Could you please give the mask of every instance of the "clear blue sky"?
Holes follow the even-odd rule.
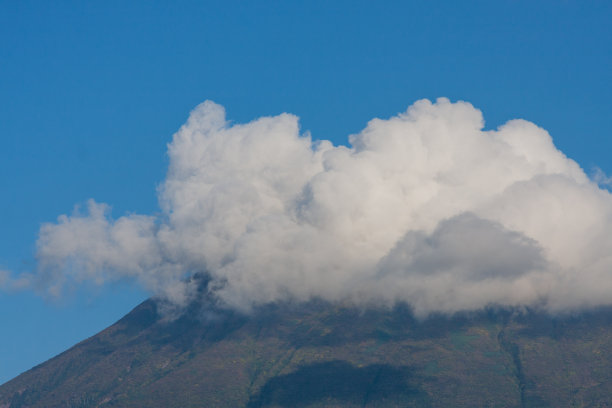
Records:
[[[0,266],[18,273],[33,269],[36,237],[41,223],[50,222],[90,198],[112,205],[114,217],[130,212],[150,214],[157,212],[156,185],[163,180],[167,164],[166,145],[193,107],[208,98],[226,106],[229,118],[238,122],[289,111],[301,117],[302,129],[311,131],[314,138],[347,144],[347,135],[359,131],[370,118],[392,116],[418,99],[445,96],[469,101],[483,111],[489,129],[513,118],[525,118],[549,130],[559,148],[590,172],[595,165],[612,174],[612,23],[611,1],[410,1],[366,2],[362,1],[244,2],[225,1],[138,2],[0,1],[0,186],[3,198],[0,202]],[[83,288],[58,302],[48,302],[29,292],[0,293],[0,384],[108,326],[148,296],[128,281],[101,289]]]

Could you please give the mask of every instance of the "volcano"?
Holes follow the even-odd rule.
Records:
[[[268,305],[246,314],[220,308],[201,300],[194,303],[177,318],[170,319],[160,312],[160,302],[147,300],[113,325],[61,354],[0,386],[0,407],[364,407],[563,407],[612,405],[612,310],[604,309],[568,316],[551,316],[529,311],[487,310],[476,313],[415,319],[408,306],[399,305],[392,309],[362,308],[313,300],[307,303]]]

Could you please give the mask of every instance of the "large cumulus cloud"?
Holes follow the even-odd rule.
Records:
[[[207,101],[196,108],[168,146],[169,166],[167,177],[158,190],[162,215],[128,215],[112,220],[106,205],[88,201],[87,209],[42,226],[38,243],[38,269],[31,279],[44,283],[49,292],[59,295],[64,287],[86,280],[99,283],[132,277],[155,295],[181,305],[196,293],[187,277],[198,272],[211,276],[210,290],[224,304],[247,310],[255,304],[289,299],[306,300],[312,297],[361,303],[406,301],[420,314],[476,309],[488,305],[534,305],[550,310],[572,309],[612,303],[612,196],[588,178],[579,166],[557,149],[546,131],[525,120],[513,120],[493,131],[485,131],[481,112],[468,103],[439,99],[434,103],[422,99],[394,118],[371,120],[363,131],[350,137],[350,148],[301,136],[297,117],[287,114],[261,118],[244,125],[227,122],[223,107]]]

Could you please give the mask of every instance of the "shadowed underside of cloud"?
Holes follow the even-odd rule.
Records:
[[[527,121],[514,119],[494,131],[485,131],[481,112],[468,103],[439,99],[434,103],[424,99],[415,103],[407,111],[387,120],[373,119],[361,133],[350,136],[350,148],[300,135],[297,117],[287,114],[261,118],[246,124],[229,124],[222,107],[209,101],[197,106],[168,146],[169,170],[158,192],[162,215],[128,215],[112,220],[107,205],[89,201],[85,212],[78,211],[41,227],[38,243],[38,270],[27,279],[50,294],[59,295],[66,286],[85,281],[101,283],[131,277],[157,296],[179,305],[187,303],[197,292],[186,276],[205,272],[211,279],[209,289],[226,305],[246,310],[255,305],[273,301],[319,297],[329,300],[384,303],[408,302],[419,315],[477,309],[491,304],[536,306],[553,311],[612,304],[612,196],[588,178],[577,164],[555,148],[548,132]]]

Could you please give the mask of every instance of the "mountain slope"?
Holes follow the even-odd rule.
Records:
[[[305,305],[269,306],[247,316],[200,304],[194,305],[180,318],[170,321],[159,318],[155,301],[149,299],[114,325],[0,387],[0,407],[258,407],[363,406],[466,407],[481,406],[516,407],[611,406],[612,392],[612,311],[603,310],[574,317],[553,318],[536,314],[517,314],[501,311],[449,318],[437,317],[417,322],[406,308],[399,307],[393,310],[365,310],[313,301]]]

